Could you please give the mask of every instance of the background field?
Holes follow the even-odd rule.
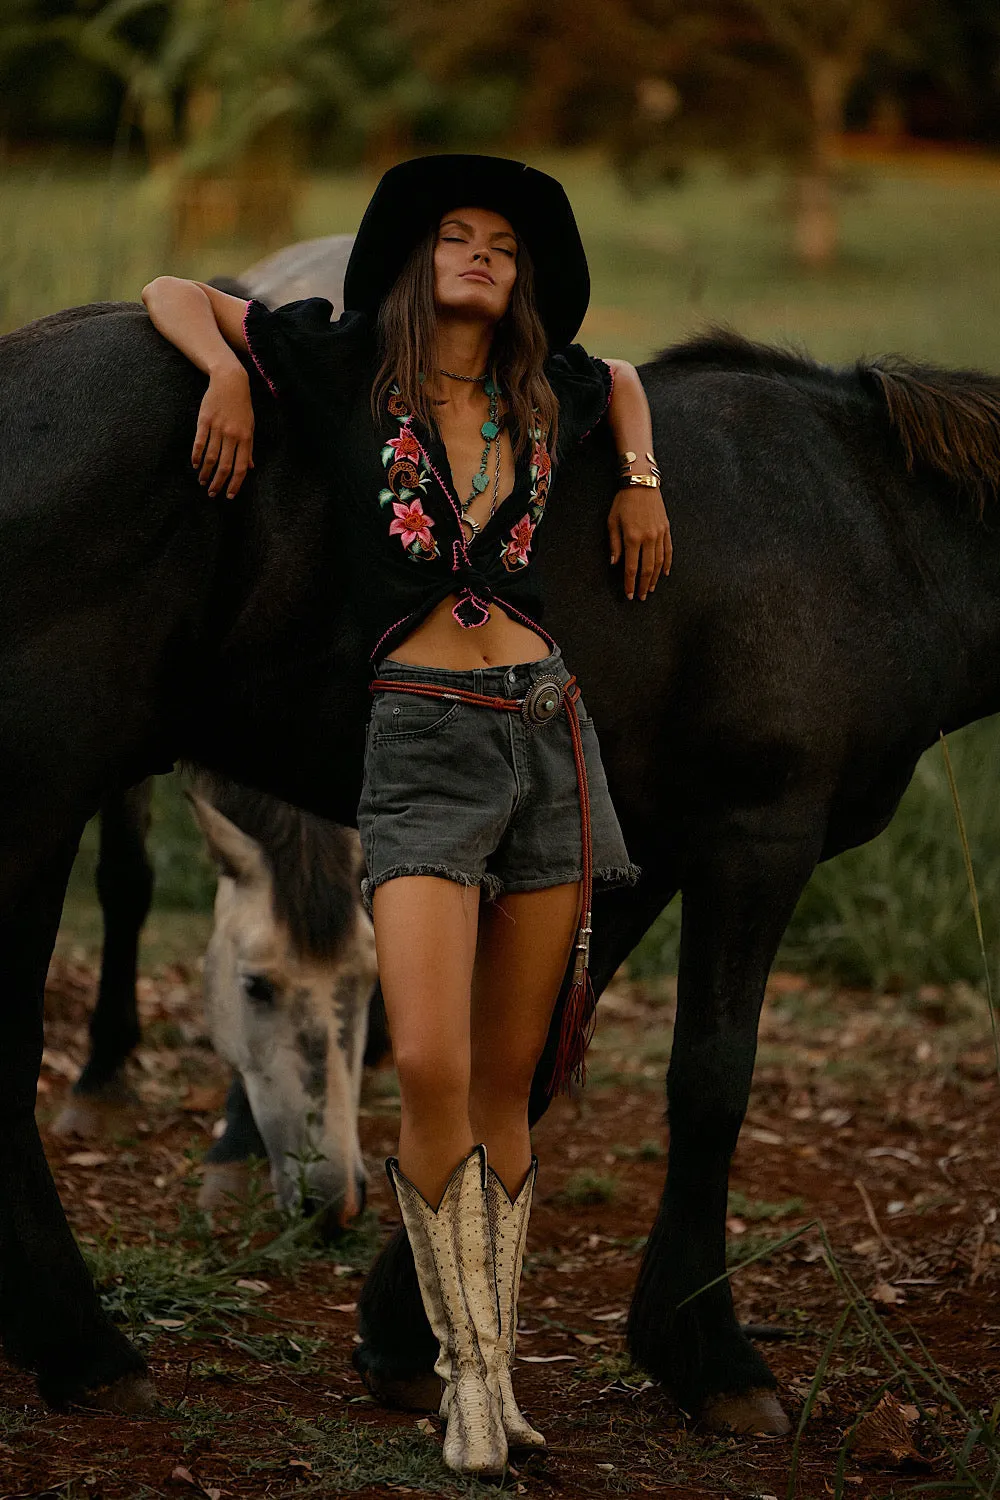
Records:
[[[890,167],[858,161],[847,169],[843,181],[841,261],[821,274],[806,272],[789,261],[783,179],[766,174],[738,177],[707,166],[690,172],[679,186],[633,199],[594,156],[537,156],[537,163],[558,172],[573,198],[590,255],[595,294],[582,337],[595,350],[640,360],[709,322],[725,321],[754,338],[791,342],[834,364],[888,349],[948,364],[1000,368],[1000,161],[915,155]],[[783,967],[879,987],[913,988],[923,983],[982,978],[954,818],[938,749],[927,754],[889,832],[819,870],[800,903],[780,960]],[[109,297],[136,298],[144,281],[161,270],[203,276],[240,270],[255,258],[250,244],[216,244],[183,261],[168,261],[162,198],[154,177],[142,179],[56,157],[49,165],[12,165],[0,172],[0,331],[69,304]],[[159,890],[146,956],[154,961],[200,942],[213,881],[177,789],[169,780],[158,789],[154,844]],[[995,935],[1000,879],[1000,805],[996,795],[999,737],[992,720],[953,737],[953,752],[990,939]],[[372,186],[363,176],[316,176],[307,181],[296,227],[302,237],[353,230]],[[92,949],[100,936],[90,893],[94,841],[90,834],[71,895],[62,943]],[[644,975],[673,967],[678,916],[676,902],[635,954],[632,968]]]

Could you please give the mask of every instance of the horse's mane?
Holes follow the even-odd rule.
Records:
[[[1000,378],[975,370],[951,370],[889,354],[858,362],[851,370],[836,371],[795,350],[755,343],[726,328],[716,328],[661,353],[654,362],[654,369],[696,368],[753,373],[772,378],[820,384],[832,390],[858,384],[879,403],[900,440],[910,470],[923,462],[977,495],[980,505],[1000,488]]]
[[[260,845],[272,876],[274,916],[287,926],[293,943],[301,954],[322,959],[333,955],[352,926],[359,885],[358,857],[355,839],[348,830],[263,793],[256,792],[199,768],[193,788],[224,816]]]

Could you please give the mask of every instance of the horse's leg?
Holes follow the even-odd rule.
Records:
[[[694,856],[685,874],[676,1025],[667,1082],[670,1135],[667,1178],[658,1216],[647,1245],[628,1321],[628,1346],[634,1360],[669,1387],[684,1410],[726,1430],[784,1433],[789,1425],[775,1395],[773,1374],[737,1326],[729,1280],[700,1291],[725,1272],[725,1231],[729,1166],[747,1106],[755,1057],[757,1024],[768,972],[788,920],[815,861],[812,842],[732,838]]]
[[[391,1237],[375,1261],[359,1294],[358,1311],[361,1342],[355,1349],[352,1361],[374,1397],[383,1404],[421,1410],[438,1408],[441,1386],[433,1370],[438,1348],[424,1314],[409,1240],[401,1228]],[[598,994],[675,892],[675,882],[664,872],[648,871],[636,889],[616,889],[595,896],[591,969],[595,990]],[[530,1109],[533,1124],[548,1106],[547,1084],[558,1038],[558,1026],[554,1024],[536,1073]]]
[[[225,1131],[212,1145],[205,1156],[201,1186],[198,1195],[198,1207],[208,1210],[229,1206],[247,1200],[250,1163],[267,1157],[267,1150],[254,1119],[241,1075],[234,1073],[226,1098]]]
[[[104,941],[98,997],[90,1025],[90,1055],[66,1105],[52,1127],[56,1133],[93,1137],[111,1132],[137,1100],[126,1081],[125,1062],[140,1038],[136,990],[139,938],[152,901],[153,871],[146,849],[153,781],[147,780],[124,792],[112,794],[103,803],[100,815],[100,847],[96,881],[104,922]]]
[[[104,1314],[90,1275],[66,1221],[42,1147],[34,1116],[37,1080],[42,1054],[44,982],[80,828],[22,884],[17,896],[0,915],[0,1337],[8,1357],[36,1372],[41,1395],[57,1407],[73,1401],[131,1411],[149,1409],[155,1398],[144,1360]]]

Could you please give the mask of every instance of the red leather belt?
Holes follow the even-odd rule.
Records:
[[[589,948],[591,933],[592,877],[592,842],[588,782],[577,703],[581,694],[574,675],[564,684],[552,679],[541,679],[523,699],[495,697],[431,683],[374,679],[369,686],[372,693],[391,691],[464,703],[503,712],[520,714],[527,722],[541,724],[565,709],[571,734],[580,804],[582,859],[582,910],[574,947],[575,956],[571,986],[563,1008],[557,1052],[548,1093],[567,1092],[574,1081],[582,1084],[585,1078],[585,1057],[596,1019],[596,1003],[589,974]]]

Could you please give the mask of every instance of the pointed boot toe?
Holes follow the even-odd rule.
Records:
[[[482,1377],[473,1371],[463,1371],[454,1383],[448,1411],[443,1451],[445,1465],[457,1473],[487,1475],[502,1475],[507,1467],[508,1446],[500,1413],[499,1402]]]

